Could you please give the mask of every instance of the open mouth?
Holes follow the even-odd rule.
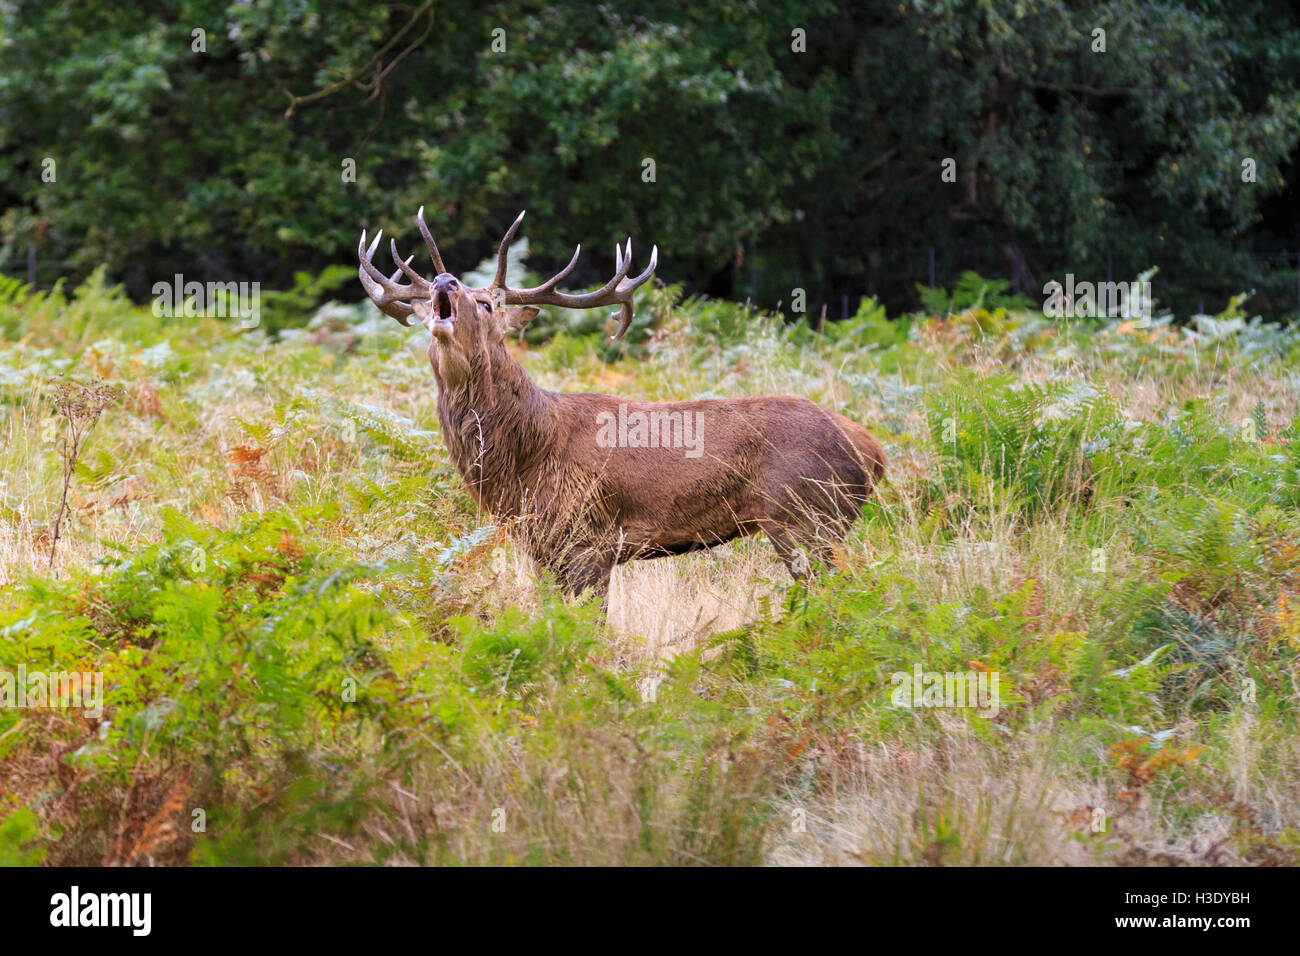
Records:
[[[433,311],[433,327],[446,331],[452,329],[455,319],[455,314],[451,296],[445,292],[436,292],[432,299]]]
[[[439,321],[454,321],[455,317],[450,295],[445,292],[438,292],[434,298],[434,302],[436,317]]]

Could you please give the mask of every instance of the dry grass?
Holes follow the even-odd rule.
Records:
[[[998,622],[993,606],[1009,594],[1027,594],[1022,639],[1030,656],[1067,635],[1082,649],[1101,648],[1102,670],[1135,663],[1126,595],[1145,593],[1160,568],[1120,507],[1087,528],[1067,509],[1027,518],[1016,502],[934,492],[941,459],[924,418],[926,390],[945,387],[953,370],[1014,368],[1024,381],[1100,383],[1128,417],[1154,423],[1195,397],[1219,401],[1226,425],[1251,415],[1261,399],[1269,422],[1281,426],[1300,413],[1300,378],[1275,364],[1259,373],[1240,356],[1208,348],[1151,359],[1130,335],[1081,340],[1051,330],[1032,342],[977,336],[959,318],[924,322],[894,372],[853,343],[792,348],[774,322],[752,322],[743,344],[712,343],[657,291],[657,332],[645,357],[614,364],[571,342],[518,353],[543,388],[601,390],[646,400],[789,392],[839,407],[883,438],[892,463],[879,508],[842,546],[834,593],[816,584],[808,619],[789,609],[790,576],[764,539],[619,567],[584,669],[563,680],[546,670],[525,688],[472,687],[455,716],[395,728],[415,755],[398,768],[376,764],[377,739],[344,734],[319,747],[372,790],[362,818],[296,835],[284,862],[936,864],[1291,863],[1300,815],[1300,747],[1293,732],[1298,673],[1279,664],[1288,642],[1262,605],[1240,611],[1241,644],[1200,675],[1209,683],[1263,668],[1272,682],[1267,707],[1224,699],[1202,709],[1151,682],[1149,716],[1131,717],[1134,695],[1104,704],[1074,697],[1061,659],[1021,675],[1037,708],[985,725],[947,711],[902,717],[885,709],[878,671],[943,651],[953,634],[916,629],[927,608]],[[76,337],[51,333],[42,345],[128,387],[127,397],[91,438],[58,557],[63,578],[87,577],[101,557],[134,552],[159,540],[168,507],[217,534],[252,516],[332,510],[327,518],[303,518],[303,542],[339,564],[373,555],[429,562],[442,546],[488,524],[447,469],[422,342],[324,327],[291,344],[255,344],[211,326],[189,330],[203,348],[175,340],[176,358],[150,363],[146,349],[170,336],[85,345],[107,334],[83,308]],[[258,859],[304,808],[286,802],[295,773],[251,761],[220,782],[185,776],[142,749],[115,782],[71,786],[67,755],[91,740],[92,728],[23,720],[9,729],[1,766],[20,804],[39,808],[48,830],[71,834],[51,860],[185,862],[198,841],[159,815],[180,799],[218,801],[248,830],[237,860]],[[563,616],[539,590],[536,570],[511,541],[498,537],[424,580],[361,581],[377,607],[390,600],[401,626],[377,642],[403,680],[432,674],[446,683],[400,684],[400,693],[434,701],[465,685],[461,647],[442,618],[461,613],[487,630],[514,613]],[[0,434],[0,589],[41,573],[59,493],[54,410],[44,386],[12,392]],[[1204,751],[1133,781],[1110,747],[1161,731],[1173,755]],[[416,451],[407,455],[380,436],[347,431],[344,410],[389,416]],[[113,809],[112,827],[78,835],[77,800]],[[635,693],[601,699],[602,678],[628,679]],[[977,657],[1001,637],[993,626],[962,651]],[[862,617],[844,619],[855,592],[873,598]],[[743,654],[716,635],[742,633],[755,644]],[[1288,586],[1281,572],[1260,582],[1275,600]],[[274,753],[270,733],[253,745]]]

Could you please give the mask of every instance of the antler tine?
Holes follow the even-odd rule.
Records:
[[[378,290],[378,296],[386,295],[389,286],[395,285],[395,279],[387,279],[373,264],[371,260],[374,253],[377,249],[382,235],[382,230],[377,233],[373,242],[367,250],[366,243],[366,233],[363,229],[359,243],[358,252],[360,266],[359,275],[363,284],[374,299],[377,293],[371,290]]]
[[[554,288],[556,284],[568,276],[576,266],[581,252],[581,244],[576,246],[574,254],[568,264],[556,274],[544,283],[531,289],[517,290],[518,294],[529,295],[548,292]]]
[[[652,252],[647,269],[641,274],[630,281],[630,289],[634,289],[645,283],[653,274],[657,266],[657,245],[652,247]]]
[[[629,238],[629,248],[628,255],[624,258],[620,246],[616,243],[616,270],[614,276],[601,288],[590,293],[573,296],[571,298],[591,301],[591,306],[575,306],[580,307],[593,307],[610,303],[600,301],[603,297],[616,290],[620,284],[625,278],[631,264]]]
[[[426,224],[423,216],[424,208],[422,204],[417,214],[417,221],[419,229],[429,251],[434,265],[439,274],[447,272],[431,232]]]
[[[526,209],[520,213],[505,234],[499,246],[497,269],[489,288],[506,288],[505,283],[507,268],[508,249],[526,213]]]
[[[429,286],[428,280],[410,268],[410,262],[414,259],[414,254],[403,261],[400,257],[397,250],[395,239],[390,238],[390,252],[393,259],[398,268],[398,273],[394,273],[394,280],[397,274],[404,274],[411,280],[413,288],[418,285]]]
[[[562,270],[541,286],[538,288],[544,291],[548,291],[554,287],[559,281],[567,277],[574,269],[579,259],[581,251],[581,243],[575,246],[575,251],[569,262]]]
[[[611,337],[611,341],[621,340],[630,326],[633,319],[632,292],[650,278],[657,265],[657,245],[653,246],[648,267],[642,274],[631,280],[626,280],[620,284],[619,292],[627,297],[622,300],[619,312],[619,324],[615,334]],[[628,260],[630,263],[630,238],[628,244]]]
[[[376,235],[372,244],[367,249],[366,240],[366,230],[362,229],[358,250],[359,261],[363,271],[374,273],[372,277],[383,277],[373,265],[371,259],[378,246],[382,236],[382,228]]]
[[[399,265],[399,272],[395,272],[392,277],[385,276],[372,262],[372,258],[382,238],[382,230],[376,233],[373,241],[367,249],[366,233],[363,229],[358,248],[359,265],[358,276],[369,296],[379,309],[403,325],[409,327],[411,323],[404,320],[415,311],[406,301],[413,297],[426,294],[430,284],[416,273],[411,283],[404,286],[396,281],[401,269],[401,261],[396,257],[395,242],[392,246],[395,260]]]
[[[630,302],[623,302],[618,312],[611,315],[611,317],[617,315],[619,322],[616,332],[610,337],[610,341],[618,341],[625,335],[633,320],[634,314],[632,306]]]

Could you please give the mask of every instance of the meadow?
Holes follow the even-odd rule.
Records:
[[[818,323],[656,287],[638,296],[638,323],[618,346],[586,316],[545,315],[513,349],[542,387],[655,400],[788,393],[812,398],[862,423],[886,445],[890,471],[825,575],[797,586],[762,539],[616,569],[606,620],[595,603],[566,601],[471,500],[442,447],[423,331],[403,329],[365,303],[332,302],[304,316],[273,295],[259,329],[216,318],[161,319],[96,276],[74,291],[34,292],[0,279],[0,671],[102,673],[103,709],[0,706],[0,864],[30,864],[1293,865],[1300,862],[1300,331],[1253,317],[1240,296],[1219,316],[1062,320],[974,274],[915,314],[890,316],[870,298],[847,321]],[[898,704],[896,674],[998,675],[998,709]],[[338,294],[360,300],[354,277]]]

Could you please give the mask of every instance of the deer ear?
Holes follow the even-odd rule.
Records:
[[[509,335],[519,332],[529,324],[540,312],[539,308],[532,306],[524,306],[520,307],[512,307],[505,310],[500,321],[500,327],[503,335]]]

